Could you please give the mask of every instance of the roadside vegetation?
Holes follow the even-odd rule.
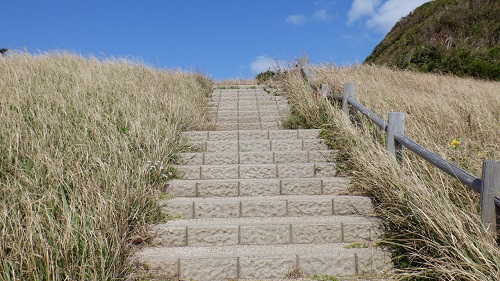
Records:
[[[355,114],[348,118],[341,111],[338,104],[333,104],[320,96],[301,76],[298,70],[286,72],[279,86],[291,104],[293,113],[284,123],[291,128],[323,128],[323,136],[327,138],[329,144],[340,151],[338,158],[340,172],[353,178],[352,192],[372,196],[379,214],[385,221],[387,236],[382,243],[392,248],[394,252],[394,263],[400,278],[414,280],[500,280],[500,249],[494,238],[489,235],[480,222],[478,194],[406,150],[404,154],[404,164],[401,168],[385,149],[385,135],[361,115]],[[498,160],[500,153],[498,134],[500,130],[500,83],[447,76],[395,70],[383,67],[363,65],[343,68],[328,66],[315,67],[319,83],[329,83],[335,93],[342,93],[342,83],[353,82],[356,88],[356,98],[386,120],[388,112],[406,112],[405,134],[436,153],[481,177],[482,159]]]
[[[157,204],[166,180],[175,176],[175,170],[168,165],[175,160],[175,153],[181,150],[180,132],[189,129],[204,129],[209,121],[205,97],[212,92],[212,82],[201,74],[176,71],[155,70],[141,63],[123,60],[100,60],[62,52],[34,55],[14,52],[0,58],[0,280],[115,280],[126,276],[130,269],[127,260],[129,245],[142,242],[142,230],[146,224],[164,219]]]

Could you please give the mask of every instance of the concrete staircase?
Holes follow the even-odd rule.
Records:
[[[138,262],[169,280],[193,280],[273,279],[291,277],[305,277],[315,275],[352,276],[373,275],[391,269],[390,254],[373,246],[380,233],[376,220],[369,217],[373,212],[371,200],[365,197],[345,195],[348,182],[345,178],[336,177],[336,167],[333,161],[335,151],[328,150],[323,140],[318,138],[319,130],[280,130],[282,116],[288,113],[287,101],[282,97],[269,95],[260,89],[233,89],[229,90],[215,90],[212,97],[211,108],[217,131],[201,131],[185,132],[185,136],[197,152],[181,154],[184,164],[177,167],[184,179],[171,181],[168,188],[175,198],[162,202],[165,212],[183,218],[152,226],[154,234],[153,246],[141,249],[135,256]]]

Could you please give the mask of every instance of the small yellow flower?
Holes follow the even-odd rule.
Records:
[[[478,152],[477,155],[478,157],[482,158],[483,156],[482,152]]]
[[[450,147],[454,148],[462,143],[458,140],[457,139],[453,139],[450,143]]]

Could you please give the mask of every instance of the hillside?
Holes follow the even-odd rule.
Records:
[[[448,73],[460,76],[469,76],[500,81],[500,20],[500,1],[496,0],[436,0],[425,4],[416,9],[410,14],[400,20],[366,59],[364,63],[370,63],[426,72]]]

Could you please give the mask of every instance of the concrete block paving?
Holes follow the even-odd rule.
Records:
[[[374,246],[383,232],[373,214],[372,201],[366,197],[348,195],[349,179],[336,177],[335,151],[329,149],[319,135],[320,130],[283,130],[281,120],[290,112],[285,97],[269,95],[257,86],[251,88],[215,90],[209,103],[210,115],[215,124],[216,131],[193,131],[183,133],[194,151],[189,153],[181,153],[182,163],[176,167],[183,179],[168,182],[167,189],[175,198],[161,202],[163,210],[177,219],[150,227],[151,243],[137,251],[133,256],[135,261],[147,268],[148,274],[156,274],[171,280],[275,280],[294,276],[331,275],[340,277],[375,276],[391,270],[392,266],[389,252]]]

